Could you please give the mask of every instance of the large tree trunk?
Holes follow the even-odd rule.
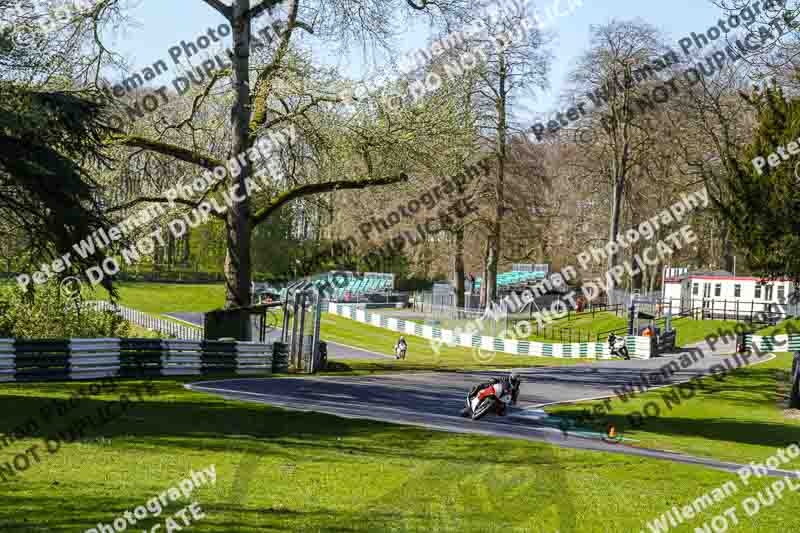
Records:
[[[480,290],[480,304],[481,308],[486,308],[488,304],[487,299],[487,289],[488,285],[487,281],[489,269],[488,270],[489,255],[490,241],[490,237],[487,237],[484,253],[483,269],[482,276],[482,280]]]
[[[167,232],[167,240],[166,253],[167,263],[171,269],[175,267],[176,261],[176,241],[174,236],[171,232]]]
[[[659,274],[662,270],[662,266],[660,261],[650,268],[648,265],[648,268],[650,275],[649,279],[648,292],[652,293],[655,289],[656,283],[658,279]]]
[[[609,241],[614,242],[618,236],[621,222],[622,201],[624,190],[624,177],[615,176],[612,194],[612,207],[610,221]],[[618,264],[619,252],[608,254],[608,271]],[[610,298],[614,298],[613,294],[613,290],[615,286],[615,281],[611,275],[606,275],[607,280],[608,294]],[[610,303],[620,303],[615,301]]]
[[[186,265],[190,262],[190,255],[191,249],[190,242],[191,228],[187,226],[186,233],[183,237],[182,259],[182,263]]]
[[[497,300],[497,277],[501,251],[502,227],[502,220],[504,212],[504,175],[506,156],[506,136],[507,132],[506,107],[506,84],[507,70],[504,53],[499,54],[499,78],[498,97],[495,102],[498,124],[496,141],[497,161],[497,175],[495,181],[495,219],[489,239],[488,274],[487,286],[486,305]]]
[[[500,236],[499,224],[495,222],[492,226],[492,230],[488,238],[488,248],[486,260],[486,268],[485,283],[486,289],[484,307],[497,300],[497,277],[500,248],[499,240]]]
[[[225,308],[250,305],[251,301],[251,235],[250,202],[246,196],[245,179],[250,176],[251,166],[248,158],[247,163],[243,165],[239,176],[231,177],[230,186],[238,186],[238,196],[245,196],[244,201],[234,202],[228,211],[226,220],[227,246],[225,263],[226,291]],[[235,98],[231,113],[233,135],[231,155],[235,156],[247,150],[250,146],[249,122],[251,114],[249,105],[250,101],[249,56],[250,52],[250,20],[244,16],[250,8],[250,0],[237,0],[233,5],[233,17],[232,32],[234,51],[232,60],[233,68],[233,81],[235,89]]]
[[[721,230],[721,260],[720,262],[722,269],[729,272],[733,272],[734,267],[733,248],[732,242],[730,236],[730,230],[728,224],[723,224]]]
[[[454,270],[456,297],[456,306],[460,308],[465,308],[465,279],[463,252],[464,238],[464,231],[463,227],[458,227],[455,231]]]
[[[634,289],[638,289],[646,293],[647,269],[643,267],[636,263],[634,256],[636,254],[632,250],[628,258],[629,259],[631,271],[635,273],[631,277],[631,287]]]

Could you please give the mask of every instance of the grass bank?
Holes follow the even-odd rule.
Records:
[[[796,318],[783,321],[773,326],[763,328],[757,331],[758,335],[768,336],[783,335],[787,334],[790,331],[795,333],[800,332],[800,318]]]
[[[791,355],[779,354],[773,360],[734,371],[721,380],[713,377],[703,378],[703,386],[694,389],[694,395],[690,397],[686,388],[684,395],[678,394],[679,403],[669,403],[665,398],[675,399],[671,392],[680,389],[673,387],[655,390],[626,399],[614,398],[608,416],[598,416],[593,429],[604,430],[606,422],[612,424],[626,436],[639,441],[636,445],[684,452],[694,455],[739,462],[765,458],[775,453],[776,449],[800,440],[800,411],[787,409],[787,374],[791,367]],[[546,407],[548,413],[556,416],[577,418],[587,409],[593,409],[600,401]],[[636,427],[639,417],[634,413],[643,413],[648,402],[658,406],[658,415],[645,417],[640,427]],[[656,410],[651,406],[647,412],[655,414]]]
[[[159,315],[169,312],[204,312],[224,306],[224,284],[194,284],[135,282],[121,282],[117,284],[120,297],[119,304],[144,312]],[[93,291],[85,290],[84,297],[91,299],[108,300],[108,296],[105,290],[98,289]]]

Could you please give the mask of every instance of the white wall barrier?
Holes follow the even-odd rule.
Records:
[[[793,352],[800,351],[800,335],[795,334],[789,335],[763,336],[749,334],[745,336],[745,344],[747,349],[751,350],[755,349],[761,352]]]

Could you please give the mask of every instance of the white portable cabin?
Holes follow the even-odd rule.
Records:
[[[671,307],[673,314],[702,308],[709,318],[745,319],[754,313],[765,312],[787,316],[797,314],[797,305],[791,304],[790,297],[795,289],[793,282],[787,279],[768,280],[747,276],[736,276],[726,271],[700,272],[690,272],[685,268],[667,268],[664,273],[663,294],[664,304]]]

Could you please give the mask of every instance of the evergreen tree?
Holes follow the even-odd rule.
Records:
[[[72,250],[73,244],[91,237],[93,232],[110,224],[103,214],[90,170],[108,165],[109,161],[102,153],[102,139],[107,133],[107,126],[103,123],[101,106],[72,94],[36,91],[14,83],[0,81],[0,215],[4,220],[13,222],[23,233],[34,269],[42,262],[48,262]],[[101,255],[83,259],[72,253],[69,272],[79,273],[103,259]]]
[[[767,278],[787,277],[796,281],[800,280],[800,181],[800,157],[789,155],[788,144],[800,138],[800,99],[787,100],[779,87],[774,85],[745,97],[757,112],[757,123],[751,143],[743,149],[738,161],[731,162],[736,171],[732,176],[724,179],[727,193],[725,198],[713,198],[723,217],[731,224],[733,241],[743,250],[750,268],[756,273]],[[759,172],[752,162],[755,157],[767,158],[782,146],[789,159],[774,167],[766,163]]]

